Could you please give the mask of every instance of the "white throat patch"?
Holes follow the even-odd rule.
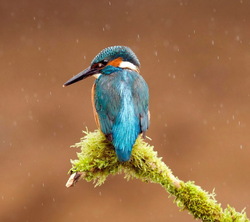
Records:
[[[130,62],[126,61],[122,61],[119,65],[120,68],[130,69],[139,73],[139,71],[138,67],[133,64]]]
[[[101,74],[99,73],[95,74],[92,76],[97,79],[98,79]]]

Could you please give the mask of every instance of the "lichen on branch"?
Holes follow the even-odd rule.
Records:
[[[83,179],[87,181],[93,181],[96,186],[103,184],[108,176],[118,174],[123,172],[126,179],[135,178],[142,180],[144,182],[158,183],[170,194],[175,197],[175,201],[178,207],[183,210],[188,210],[194,217],[203,221],[216,221],[231,222],[229,221],[242,222],[249,221],[245,212],[236,212],[235,209],[229,206],[224,210],[222,209],[220,204],[217,203],[214,193],[209,193],[203,190],[192,182],[184,182],[178,179],[161,159],[161,158],[157,156],[157,152],[153,150],[153,146],[151,146],[147,143],[139,136],[133,148],[130,161],[126,162],[120,162],[117,158],[112,144],[107,140],[100,130],[97,130],[93,132],[83,132],[86,134],[79,143],[77,143],[72,147],[80,148],[81,152],[77,153],[78,160],[71,160],[72,166],[70,171],[71,175],[66,185],[68,187],[74,185],[79,179]]]

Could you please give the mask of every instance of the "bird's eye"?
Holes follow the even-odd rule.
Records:
[[[102,68],[106,66],[108,62],[108,60],[103,60],[103,61],[93,64],[93,66],[91,67],[96,68]]]
[[[100,62],[99,61],[98,66],[100,68],[106,66],[108,62],[108,60],[104,60]]]
[[[104,66],[108,64],[108,59],[107,61],[106,59],[102,61],[102,63]]]
[[[102,63],[97,63],[98,68],[100,68],[104,66]]]

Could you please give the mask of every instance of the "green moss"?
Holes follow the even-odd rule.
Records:
[[[229,207],[223,211],[220,205],[215,199],[215,193],[210,194],[199,187],[192,182],[183,182],[173,175],[172,172],[161,159],[149,144],[144,141],[141,137],[138,138],[133,148],[131,159],[127,162],[119,162],[117,158],[112,144],[106,140],[105,136],[98,130],[90,133],[85,132],[86,135],[79,142],[72,147],[80,148],[81,152],[77,154],[78,159],[70,161],[72,164],[71,173],[81,173],[81,178],[87,181],[93,181],[96,186],[103,184],[108,176],[118,174],[124,172],[126,179],[135,178],[142,180],[144,182],[148,182],[157,183],[164,187],[168,193],[175,197],[175,201],[178,207],[182,210],[186,210],[196,218],[205,221],[219,221],[228,222],[233,221],[238,222],[249,221],[249,220],[244,212],[238,213],[233,208]]]

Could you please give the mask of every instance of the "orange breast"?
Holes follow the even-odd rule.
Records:
[[[100,123],[99,119],[95,106],[95,99],[94,101],[95,95],[95,89],[96,85],[94,84],[91,91],[92,97],[92,104],[93,110],[95,121],[97,125],[98,128],[100,128]]]

